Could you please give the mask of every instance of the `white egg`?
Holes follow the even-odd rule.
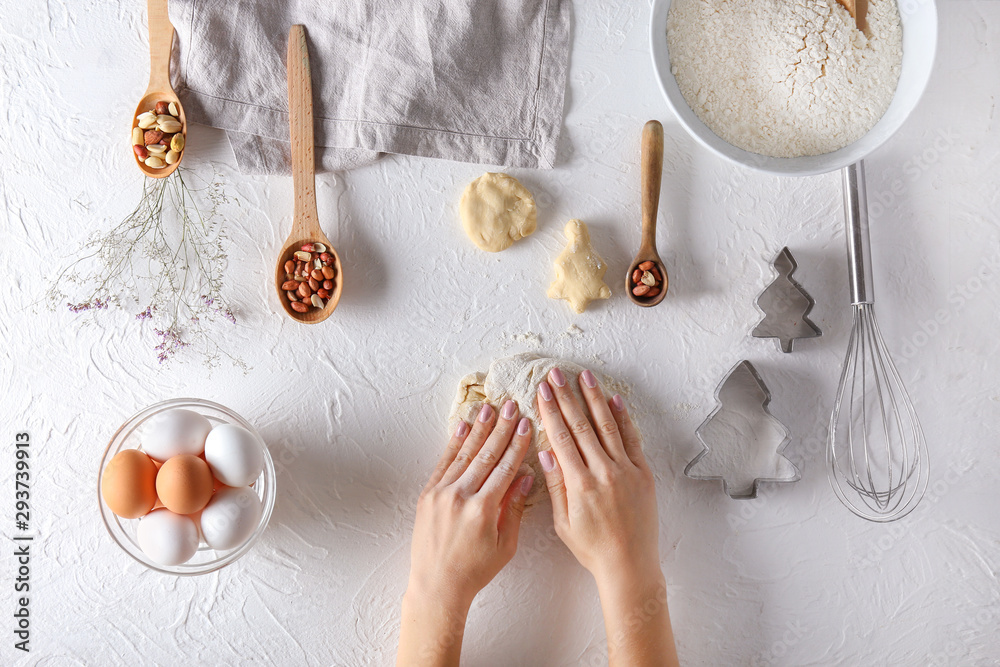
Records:
[[[253,435],[242,427],[231,424],[221,424],[214,427],[209,433],[205,442],[205,458],[217,479],[227,486],[236,487],[249,486],[259,477],[264,465],[264,458],[261,446]]]
[[[212,427],[211,423],[205,416],[190,410],[180,408],[168,410],[153,417],[143,424],[142,446],[145,452],[152,458],[163,461],[180,454],[200,455],[204,450],[205,440]]]
[[[255,530],[260,520],[262,509],[260,500],[253,489],[245,486],[237,488],[226,487],[217,491],[202,512],[200,521],[202,534],[207,544],[212,548],[218,550],[232,549],[241,546]]]
[[[198,528],[194,521],[187,516],[175,514],[164,508],[160,508],[151,512],[141,519],[137,528],[137,540],[141,549],[150,559],[159,564],[169,566],[178,565],[188,561],[196,553],[199,542]]]

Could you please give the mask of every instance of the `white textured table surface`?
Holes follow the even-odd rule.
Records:
[[[648,6],[641,0],[577,4],[565,127],[557,170],[513,172],[537,195],[540,231],[499,255],[480,254],[463,236],[456,217],[459,193],[483,166],[393,156],[358,172],[318,179],[320,217],[350,273],[339,311],[322,326],[304,328],[282,316],[270,283],[273,259],[290,222],[290,180],[240,177],[221,132],[192,127],[185,166],[209,174],[215,164],[243,206],[227,220],[231,243],[227,279],[240,323],[214,325],[215,336],[251,364],[247,375],[226,365],[209,373],[196,358],[160,368],[151,352],[155,339],[127,313],[108,312],[89,328],[70,312],[29,307],[43,293],[43,279],[77,243],[131,211],[142,187],[121,134],[148,75],[143,3],[4,2],[0,15],[2,196],[4,207],[0,317],[4,443],[26,428],[34,439],[36,549],[32,566],[32,654],[14,652],[9,630],[0,653],[3,664],[391,664],[416,496],[445,439],[444,418],[458,377],[500,355],[530,350],[570,357],[627,381],[658,481],[662,558],[682,663],[694,665],[997,664],[1000,659],[1000,515],[997,511],[1000,427],[1000,340],[997,336],[1000,263],[1000,146],[997,109],[1000,2],[941,1],[941,46],[929,92],[902,131],[868,160],[878,317],[927,431],[934,480],[920,509],[899,524],[867,524],[840,507],[825,477],[823,437],[850,324],[839,173],[799,180],[764,176],[726,164],[695,145],[669,115],[654,80],[646,43]],[[177,396],[200,396],[228,405],[257,425],[279,463],[279,501],[260,545],[234,566],[202,578],[178,579],[146,571],[115,547],[99,520],[94,494],[98,459],[110,435],[126,417],[147,404]],[[516,559],[475,601],[463,656],[469,665],[578,665],[604,662],[604,633],[594,586],[560,542],[550,539],[551,518],[543,508],[526,518]],[[751,359],[772,388],[772,410],[793,432],[787,455],[804,471],[800,483],[768,489],[759,501],[731,501],[716,484],[685,479],[683,466],[699,449],[693,431],[714,406],[713,389],[740,358]],[[647,118],[660,118],[667,128],[660,242],[671,277],[670,295],[661,307],[643,312],[629,305],[618,283],[638,242],[639,129]],[[787,355],[747,334],[758,319],[752,300],[770,279],[768,260],[786,244],[801,264],[797,277],[817,300],[813,318],[825,333]],[[584,219],[612,269],[614,297],[579,316],[544,295],[569,217]],[[9,540],[3,548],[4,616],[11,623],[14,562]],[[3,536],[14,536],[12,500],[4,498]],[[3,488],[12,495],[13,456],[6,456]]]

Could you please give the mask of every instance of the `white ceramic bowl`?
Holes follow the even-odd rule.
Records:
[[[131,557],[149,568],[167,574],[186,576],[205,574],[216,571],[232,563],[249,551],[266,528],[274,506],[276,491],[275,483],[276,475],[272,459],[263,440],[251,424],[226,407],[206,400],[181,398],[166,401],[150,406],[129,418],[114,435],[108,445],[101,460],[97,481],[97,494],[101,514],[108,532],[117,544]],[[174,566],[162,565],[151,560],[138,545],[136,530],[140,519],[124,519],[115,515],[105,504],[100,488],[101,480],[108,463],[121,449],[132,448],[141,449],[140,436],[142,424],[159,413],[176,408],[185,408],[202,414],[214,425],[222,423],[232,423],[247,429],[261,446],[264,456],[264,469],[252,487],[262,502],[262,513],[256,529],[244,543],[232,549],[217,551],[212,549],[202,540],[196,553],[188,562]]]
[[[650,29],[651,54],[655,71],[665,98],[678,120],[695,139],[714,153],[747,167],[772,174],[805,176],[829,172],[859,161],[884,143],[898,130],[915,107],[926,87],[933,65],[937,41],[937,16],[935,0],[898,0],[903,30],[903,55],[900,79],[893,99],[885,114],[867,134],[842,149],[822,155],[793,158],[776,158],[753,153],[734,146],[718,136],[702,122],[686,102],[671,71],[666,32],[670,0],[653,0]]]

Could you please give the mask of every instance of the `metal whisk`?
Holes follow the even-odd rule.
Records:
[[[897,370],[887,351],[874,314],[868,218],[864,165],[860,162],[844,168],[843,175],[848,255],[854,322],[832,415],[828,444],[828,469],[833,489],[845,506],[857,515],[870,521],[885,522],[896,520],[911,512],[925,494],[928,478],[928,459],[925,439],[915,411]]]

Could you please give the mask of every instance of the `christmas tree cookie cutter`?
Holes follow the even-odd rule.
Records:
[[[718,405],[698,428],[696,434],[704,449],[685,467],[684,474],[689,478],[703,480],[722,480],[724,490],[732,499],[752,499],[757,497],[761,482],[792,482],[800,480],[800,471],[782,453],[790,439],[788,429],[768,411],[771,394],[750,361],[744,360],[734,366],[719,385],[715,393]]]
[[[776,338],[781,352],[790,353],[795,339],[817,337],[822,335],[821,331],[807,316],[815,304],[814,300],[791,275],[798,267],[788,248],[784,247],[775,257],[771,263],[776,274],[775,278],[756,299],[755,304],[764,316],[750,334],[755,338]]]

